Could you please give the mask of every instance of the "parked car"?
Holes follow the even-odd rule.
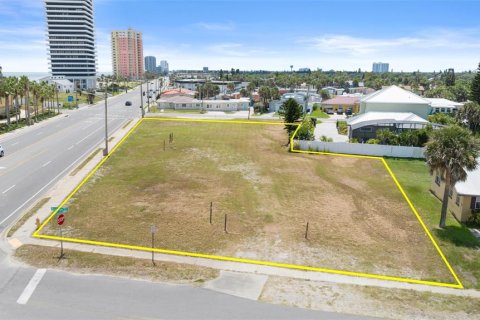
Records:
[[[132,102],[130,101],[126,101],[125,106],[131,106],[132,104]]]
[[[2,146],[0,144],[0,157],[3,157],[4,155],[4,150]]]
[[[343,107],[339,107],[337,110],[337,114],[340,115],[344,114],[343,113]]]
[[[347,108],[347,111],[346,109],[345,113],[347,116],[352,115],[352,108],[348,107],[350,108]]]

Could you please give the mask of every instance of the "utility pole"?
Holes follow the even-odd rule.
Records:
[[[108,79],[107,82],[107,86],[105,92],[105,148],[102,155],[107,156],[109,152],[108,147],[108,119],[107,121],[108,114],[107,109],[108,91]]]
[[[149,113],[150,109],[150,94],[149,85],[149,81],[147,78],[147,110]]]
[[[143,81],[141,81],[140,90],[141,106],[141,110],[142,118],[144,118],[145,112],[144,113],[143,100]]]

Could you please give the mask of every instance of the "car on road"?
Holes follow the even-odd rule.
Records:
[[[4,155],[4,150],[2,146],[0,144],[0,157],[3,157]]]
[[[125,106],[131,106],[132,104],[132,102],[130,101],[126,101],[125,104]]]

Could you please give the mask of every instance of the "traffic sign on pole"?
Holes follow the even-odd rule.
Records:
[[[63,207],[59,209],[57,213],[67,213],[69,210],[69,208],[67,207]],[[57,207],[51,207],[51,211],[55,211],[59,208]]]
[[[61,226],[62,225],[63,225],[65,221],[65,217],[64,214],[60,214],[57,219],[57,224]]]

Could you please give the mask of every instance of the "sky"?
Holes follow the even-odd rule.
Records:
[[[330,70],[371,70],[373,62],[388,62],[392,71],[429,71],[453,68],[457,71],[474,70],[480,61],[480,0],[381,0],[371,1],[348,0],[94,0],[95,26],[99,73],[112,71],[110,39],[110,31],[132,28],[143,33],[144,55],[154,55],[159,65],[160,60],[168,60],[171,70],[208,68],[212,69],[269,70],[286,70],[304,68]],[[0,64],[5,72],[48,72],[46,33],[46,22],[43,0],[0,0]]]

